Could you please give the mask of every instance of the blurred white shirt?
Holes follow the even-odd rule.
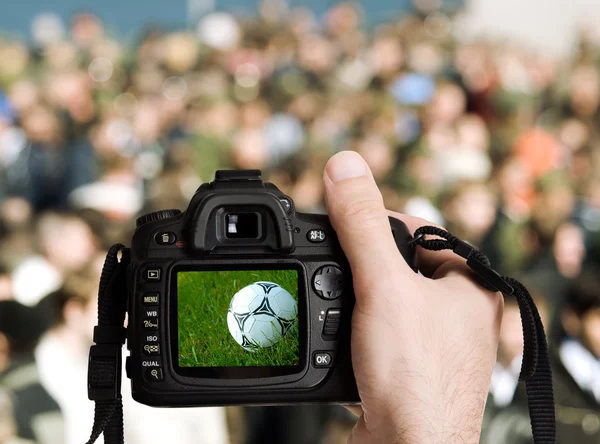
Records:
[[[13,283],[13,295],[15,300],[25,305],[32,306],[36,305],[41,299],[50,293],[57,290],[61,285],[63,280],[59,271],[49,262],[43,256],[35,255],[27,258],[17,266],[12,275]]]
[[[587,349],[579,342],[571,339],[570,339],[564,341],[560,347],[559,352],[562,363],[582,390],[587,390],[592,393],[597,401],[600,402],[600,359],[598,359]]]
[[[125,440],[126,444],[163,444],[167,443],[188,444],[225,444],[229,442],[224,408],[193,408],[171,409],[152,408],[138,403],[132,399],[129,380],[123,375],[122,391],[124,407],[124,418]],[[37,348],[36,357],[38,363],[41,381],[60,406],[65,419],[65,444],[82,444],[88,441],[92,429],[94,413],[94,405],[87,397],[87,355],[78,354],[65,350],[64,345],[51,333],[46,335]],[[98,439],[98,443],[102,444],[104,439]]]
[[[521,355],[516,357],[508,368],[505,368],[497,362],[493,370],[490,387],[490,392],[493,396],[493,401],[496,406],[501,407],[506,407],[512,402],[519,382],[519,377],[521,369],[523,356]]]

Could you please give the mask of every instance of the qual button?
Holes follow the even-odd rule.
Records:
[[[159,381],[163,380],[163,373],[161,368],[148,368],[150,369],[146,369],[145,374],[146,379],[152,381]]]

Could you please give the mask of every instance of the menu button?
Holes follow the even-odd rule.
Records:
[[[149,293],[144,295],[142,300],[143,304],[149,306],[153,306],[158,305],[159,301],[159,294],[157,293]]]

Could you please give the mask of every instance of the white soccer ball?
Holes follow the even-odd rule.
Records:
[[[297,315],[297,303],[291,294],[276,283],[259,281],[244,287],[233,296],[227,314],[227,322],[229,330],[234,339],[246,350],[252,352],[262,347],[270,347],[283,338],[296,321]]]

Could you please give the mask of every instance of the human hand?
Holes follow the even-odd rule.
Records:
[[[381,195],[365,162],[356,152],[342,152],[331,158],[324,170],[324,183],[329,216],[352,269],[356,302],[352,319],[352,361],[361,400],[360,417],[349,439],[352,444],[365,443],[478,443],[483,413],[493,367],[495,362],[503,307],[502,294],[488,291],[475,282],[465,261],[450,251],[433,252],[417,248],[417,265],[423,276],[414,273],[396,248]],[[392,216],[404,221],[412,234],[419,226],[431,224],[424,220],[393,212]]]

